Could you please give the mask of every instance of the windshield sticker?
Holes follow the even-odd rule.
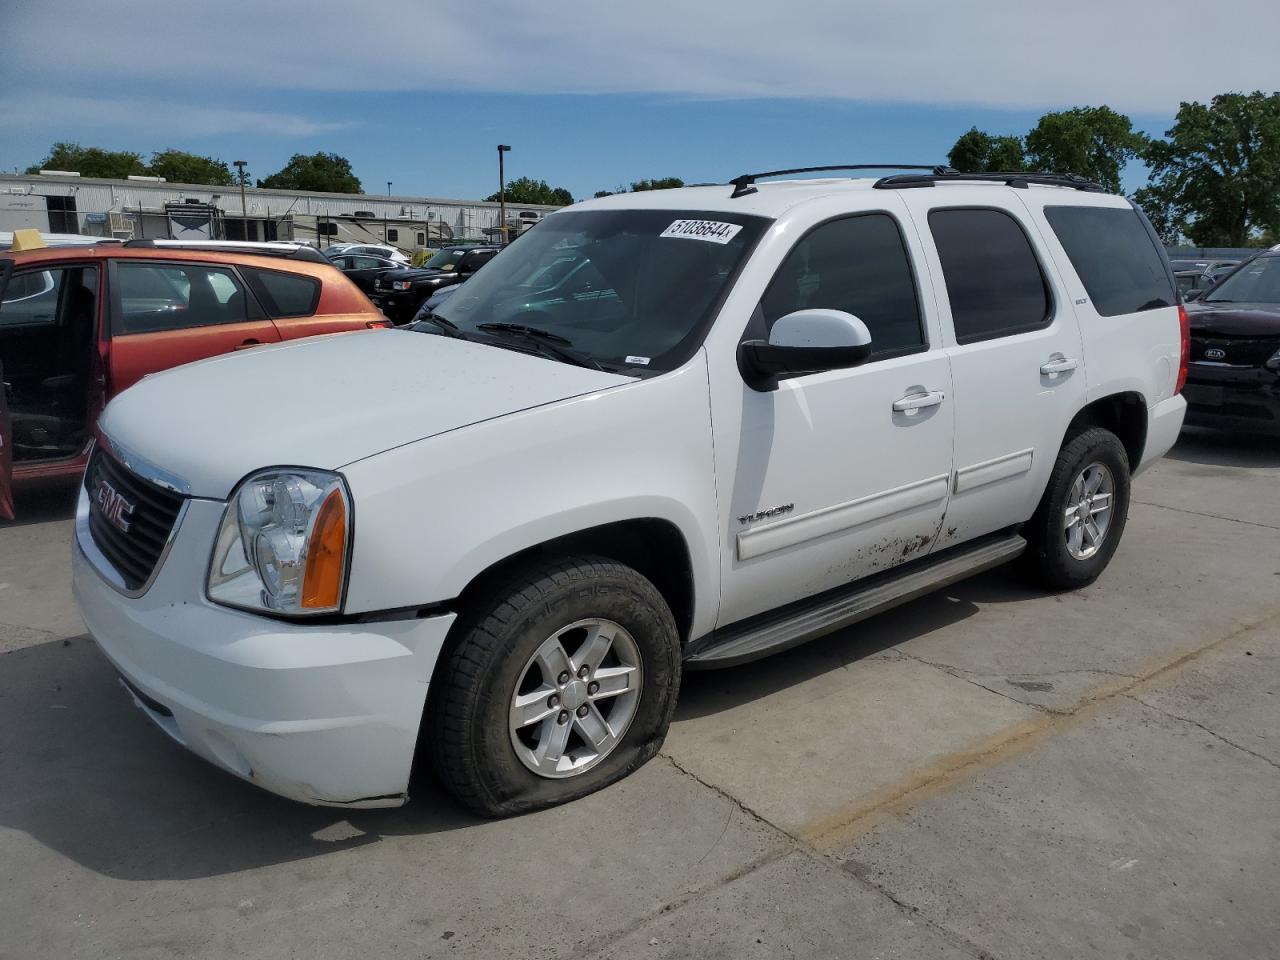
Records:
[[[660,234],[660,237],[669,237],[695,239],[726,245],[742,229],[741,225],[723,222],[700,220],[676,220]]]
[[[631,365],[649,365],[652,358],[640,356],[631,356],[629,355],[624,358],[626,364]]]

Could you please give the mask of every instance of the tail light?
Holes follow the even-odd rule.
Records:
[[[366,322],[366,327],[370,329],[387,329],[390,327],[390,323],[385,320],[372,320]]]
[[[1178,309],[1180,332],[1180,359],[1174,394],[1181,394],[1187,380],[1190,348],[1190,339],[1189,318],[1184,305],[1179,304]]]

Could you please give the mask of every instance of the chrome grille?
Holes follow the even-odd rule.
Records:
[[[89,532],[94,543],[119,576],[128,590],[138,590],[148,583],[164,551],[185,498],[136,475],[99,446],[95,450],[85,474],[85,484],[90,503],[88,519]]]

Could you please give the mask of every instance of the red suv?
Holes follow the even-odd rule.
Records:
[[[388,326],[385,319],[350,281],[315,250],[302,246],[135,241],[124,243],[0,251],[0,516],[13,519],[12,488],[21,482],[78,476],[84,470],[95,419],[108,400],[146,375],[192,361],[255,346],[314,335]]]

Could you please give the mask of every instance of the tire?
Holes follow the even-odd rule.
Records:
[[[1130,465],[1125,449],[1115,434],[1101,427],[1090,427],[1070,437],[1060,450],[1039,507],[1023,530],[1030,546],[1024,555],[1027,572],[1041,585],[1056,590],[1076,589],[1094,582],[1106,567],[1117,548],[1125,527],[1130,499]],[[1067,521],[1084,513],[1077,505],[1083,489],[1075,485],[1085,472],[1097,466],[1105,468],[1104,481],[1111,480],[1111,499],[1100,543],[1090,544],[1090,534],[1083,532],[1083,539],[1072,540]],[[1097,510],[1100,504],[1095,501],[1090,510]]]
[[[540,560],[513,571],[469,602],[434,681],[426,731],[438,778],[459,801],[482,816],[498,817],[544,808],[582,797],[625,777],[655,755],[664,740],[675,707],[681,675],[681,650],[677,628],[669,607],[652,583],[628,566],[592,555]],[[573,665],[588,645],[583,638],[612,636],[607,657],[579,684],[575,675],[562,687],[547,675],[547,651],[557,637],[575,672],[589,664]],[[560,708],[545,719],[517,729],[516,696],[527,702],[542,690],[555,696]],[[598,735],[602,717],[608,730],[622,731],[592,759],[587,726]],[[569,737],[555,768],[553,747],[544,747],[559,734]],[[633,684],[619,695],[601,691],[598,683]],[[594,684],[597,699],[580,700]],[[637,661],[638,674],[626,674],[630,661]],[[543,754],[539,773],[532,766]]]

